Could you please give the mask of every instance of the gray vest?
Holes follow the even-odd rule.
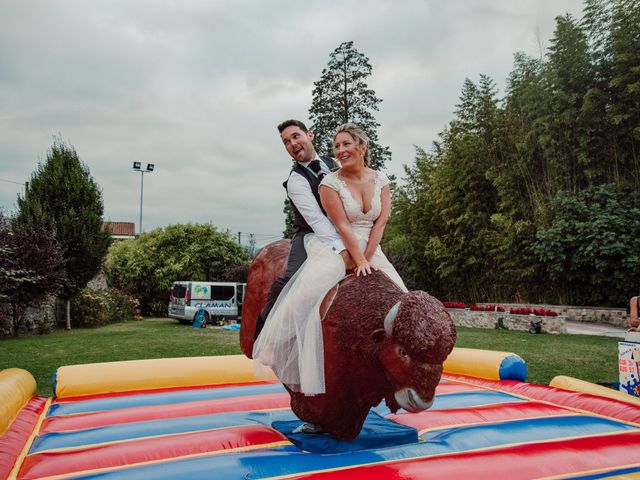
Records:
[[[326,214],[321,204],[318,189],[320,182],[316,175],[307,168],[295,162],[291,171],[302,175],[309,183],[313,194],[323,213]],[[294,217],[293,226],[293,235],[302,234],[304,235],[313,231],[304,218],[293,203],[291,202]],[[331,157],[324,156],[320,156],[321,161],[323,161],[332,172],[339,167]],[[287,180],[283,184],[286,191],[287,185]]]

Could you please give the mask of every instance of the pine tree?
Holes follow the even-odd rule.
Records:
[[[94,277],[100,269],[110,242],[110,235],[103,225],[103,208],[102,195],[98,185],[90,175],[88,168],[81,162],[73,146],[66,144],[61,138],[56,138],[48,153],[46,162],[40,165],[32,175],[24,196],[18,198],[18,213],[16,219],[19,225],[43,225],[53,233],[65,251],[65,269],[69,282],[62,294],[67,302],[67,328],[70,329],[70,299]]]
[[[287,196],[284,201],[284,205],[283,212],[285,215],[285,228],[283,232],[283,237],[291,239],[293,235],[293,224],[294,220],[292,204],[289,198]]]
[[[386,161],[392,157],[389,148],[378,143],[377,129],[380,125],[375,119],[374,114],[382,100],[376,97],[375,92],[368,88],[366,81],[372,72],[372,67],[367,57],[355,49],[352,41],[343,43],[331,53],[327,68],[323,69],[320,80],[314,83],[312,104],[309,110],[309,116],[312,122],[311,130],[315,133],[315,146],[319,154],[332,155],[332,135],[336,128],[343,123],[352,122],[362,127],[370,139],[369,151],[371,167],[376,169],[383,168]]]

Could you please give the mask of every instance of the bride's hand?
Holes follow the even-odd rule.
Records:
[[[365,259],[361,259],[363,260],[358,261],[355,269],[355,273],[356,277],[361,276],[359,275],[365,276],[372,273],[374,271],[378,269],[374,267]]]

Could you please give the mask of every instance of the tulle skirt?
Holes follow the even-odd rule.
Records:
[[[327,292],[345,276],[345,267],[341,256],[337,254],[328,246],[320,241],[315,234],[307,234],[305,238],[305,249],[307,253],[307,259],[284,287],[265,322],[265,325],[253,347],[254,371],[259,377],[267,377],[264,366],[270,367],[282,383],[286,384],[291,390],[310,396],[325,393],[323,336],[319,308]],[[387,274],[404,292],[408,291],[399,275],[379,247],[371,260],[372,265]],[[354,226],[354,230],[364,252],[370,228],[358,228]]]
[[[258,375],[263,376],[262,366],[270,367],[282,383],[286,384],[291,390],[310,395],[325,393],[324,370],[324,359],[322,329],[319,311],[320,305],[327,292],[345,276],[345,269],[343,259],[317,238],[315,234],[307,234],[305,238],[305,247],[307,254],[307,259],[284,287],[265,322],[265,325],[253,347],[254,366]]]

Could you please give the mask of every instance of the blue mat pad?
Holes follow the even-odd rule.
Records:
[[[418,443],[418,433],[416,429],[398,424],[379,415],[371,410],[366,418],[361,432],[355,439],[346,441],[336,439],[327,434],[292,433],[304,422],[299,420],[291,421],[275,421],[270,426],[287,437],[292,443],[302,450],[314,453],[341,453],[395,446],[414,443]]]

